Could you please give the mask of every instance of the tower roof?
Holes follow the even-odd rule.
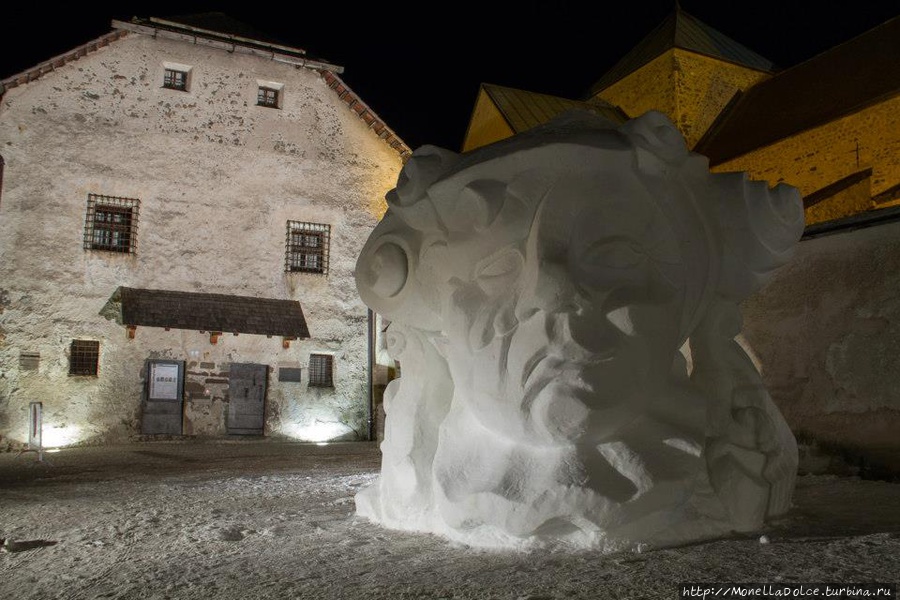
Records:
[[[772,62],[687,13],[677,6],[673,12],[592,86],[589,94],[594,95],[638,69],[672,48],[680,48],[761,71],[770,72],[775,68]]]

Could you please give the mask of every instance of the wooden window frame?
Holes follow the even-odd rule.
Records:
[[[189,72],[179,69],[164,67],[163,88],[187,92],[188,84]]]
[[[286,241],[285,272],[300,272],[327,275],[329,270],[330,254],[330,225],[325,224],[295,221],[288,220],[287,224]]]
[[[315,353],[311,353],[309,357],[308,374],[308,383],[309,387],[315,387],[334,388],[334,356],[330,354]]]
[[[281,98],[281,90],[276,88],[260,85],[258,88],[257,101],[257,105],[270,108],[280,108]]]
[[[99,369],[99,350],[100,342],[93,340],[83,340],[73,339],[70,346],[69,367],[69,376],[82,376],[97,377]]]
[[[95,250],[126,254],[132,254],[136,253],[137,229],[140,201],[136,199],[105,196],[89,193],[85,223],[83,246],[85,250]]]

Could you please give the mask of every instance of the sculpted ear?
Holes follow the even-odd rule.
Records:
[[[459,155],[451,151],[433,145],[425,145],[415,150],[400,172],[396,188],[388,193],[388,201],[389,205],[401,207],[411,206],[424,198],[427,189],[458,160]]]
[[[775,269],[789,260],[805,226],[804,212],[799,192],[796,188],[781,184],[770,190],[765,181],[751,181],[745,173],[726,173],[713,176],[718,195],[718,213],[724,247],[719,292],[726,297],[740,301],[761,288]]]
[[[680,164],[690,155],[684,138],[672,121],[662,113],[657,111],[650,111],[637,118],[629,121],[621,126],[621,131],[629,135],[638,148],[642,148],[674,164]]]
[[[440,218],[434,205],[428,198],[427,189],[458,161],[459,155],[451,151],[431,145],[425,145],[416,150],[403,168],[398,178],[397,186],[386,195],[387,204],[394,214],[412,228],[421,231],[436,231],[441,228]]]

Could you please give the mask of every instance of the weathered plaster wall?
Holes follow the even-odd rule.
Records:
[[[873,169],[871,180],[871,194],[876,195],[900,183],[900,97],[895,97],[818,127],[807,130],[716,166],[714,171],[748,171],[752,178],[767,180],[772,185],[783,181],[799,188],[805,196],[847,176],[869,167]],[[807,222],[811,223],[832,218],[830,214],[807,214]]]
[[[269,379],[267,431],[308,438],[317,425],[338,434],[366,430],[366,308],[357,297],[352,276],[356,255],[384,208],[383,195],[395,184],[401,159],[341,103],[316,72],[255,57],[185,43],[133,34],[36,80],[8,91],[0,103],[0,148],[6,162],[0,216],[0,437],[23,440],[28,401],[43,400],[47,421],[87,430],[79,439],[113,440],[136,433],[143,361],[153,356],[189,360],[192,350],[221,373],[231,361],[304,367],[304,381],[309,352],[335,353],[335,389],[308,388],[304,383],[279,384],[274,372]],[[312,337],[283,350],[280,339],[226,333],[215,347],[199,332],[138,328],[135,340],[127,340],[124,329],[96,314],[119,285],[299,300],[303,307]],[[141,199],[136,255],[124,256],[81,248],[88,193]],[[331,224],[331,261],[329,276],[284,272],[286,220]],[[68,376],[67,346],[74,337],[101,341],[100,375],[96,378]],[[214,389],[206,399],[192,398],[192,433],[221,433],[212,423],[226,399]],[[165,61],[193,66],[188,92],[161,88]],[[281,110],[256,106],[258,80],[284,83]],[[19,369],[20,352],[40,352],[38,371]]]
[[[872,469],[900,472],[900,385],[900,355],[897,351],[900,327],[900,224],[893,223],[801,241],[795,259],[777,272],[771,284],[743,304],[745,336],[761,362],[763,377],[776,403],[800,439],[842,451]]]

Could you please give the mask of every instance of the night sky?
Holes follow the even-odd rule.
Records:
[[[464,1],[410,2],[406,0],[363,3],[322,0],[315,3],[229,3],[233,7],[223,11],[222,4],[195,2],[119,2],[109,9],[95,3],[69,3],[51,8],[40,2],[17,3],[4,9],[0,47],[0,78],[4,78],[110,31],[111,18],[128,20],[133,16],[168,16],[220,10],[293,46],[306,49],[309,54],[346,67],[342,78],[413,148],[429,143],[457,150],[461,144],[480,81],[579,99],[583,98],[589,86],[668,15],[675,0],[571,2],[567,0],[496,3]],[[899,14],[900,0],[761,0],[752,2],[720,0],[682,0],[681,8],[784,68],[802,61],[855,36]],[[277,6],[293,6],[289,18]]]

